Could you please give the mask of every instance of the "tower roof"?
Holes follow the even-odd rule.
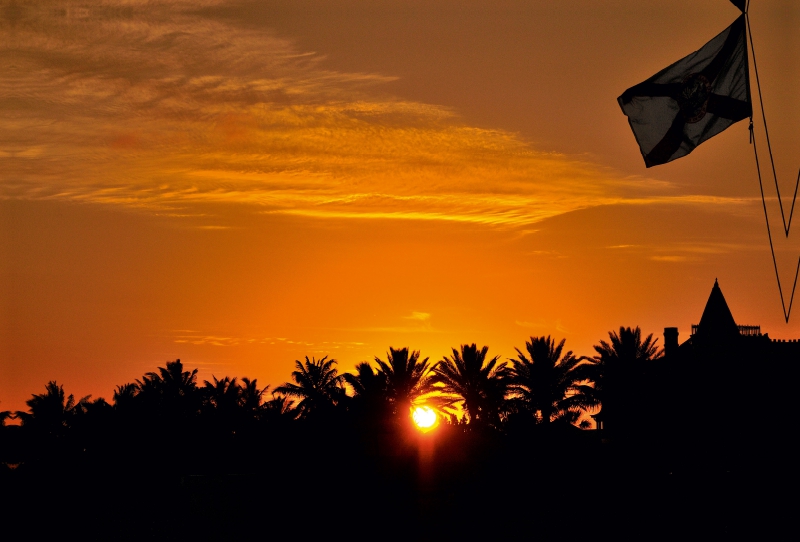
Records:
[[[712,289],[701,318],[698,328],[698,333],[705,335],[723,336],[738,335],[739,330],[725,299],[718,284],[717,279]]]

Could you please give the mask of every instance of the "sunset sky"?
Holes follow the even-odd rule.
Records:
[[[682,342],[698,320],[716,277],[739,324],[759,325],[774,338],[800,339],[800,307],[787,325],[784,321],[769,250],[747,121],[740,122],[675,162],[647,169],[616,99],[623,91],[707,43],[740,14],[728,0],[491,0],[337,0],[0,1],[0,410],[25,409],[24,401],[54,379],[69,393],[112,399],[113,388],[178,357],[201,377],[247,376],[274,387],[289,379],[296,358],[331,355],[345,371],[394,347],[409,346],[436,361],[463,342],[490,346],[489,353],[508,358],[532,336],[551,335],[581,356],[620,325],[637,326],[661,338],[664,326],[678,326]],[[749,13],[781,191],[791,195],[800,164],[800,5],[794,0],[753,0]],[[800,251],[800,230],[783,240],[775,191],[766,177],[779,269],[788,295]],[[758,145],[766,148],[756,99]]]

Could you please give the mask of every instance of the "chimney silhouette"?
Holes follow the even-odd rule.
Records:
[[[664,330],[664,355],[667,357],[671,357],[678,353],[677,352],[679,345],[678,339],[679,335],[678,328],[676,327],[665,327]]]

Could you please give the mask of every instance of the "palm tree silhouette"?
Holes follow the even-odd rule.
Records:
[[[367,361],[356,364],[356,373],[343,373],[343,378],[352,390],[353,394],[348,401],[348,410],[360,421],[368,421],[375,424],[383,422],[392,411],[392,404],[388,395],[388,383],[386,375],[383,371],[374,369]]]
[[[240,403],[241,399],[241,389],[237,382],[237,378],[226,377],[219,379],[212,375],[213,382],[205,381],[202,390],[207,419],[211,420],[213,424],[223,434],[231,435],[236,433],[241,417]]]
[[[99,438],[102,435],[107,436],[108,432],[114,424],[114,409],[104,398],[100,397],[94,400],[90,400],[90,396],[86,396],[79,401],[73,408],[69,421],[69,429],[72,434],[80,435],[84,443],[84,450],[86,449],[87,441],[92,441]]]
[[[270,422],[290,421],[296,419],[300,413],[293,407],[293,403],[287,396],[273,393],[271,399],[263,403],[261,410],[261,419]]]
[[[219,380],[212,374],[213,383],[206,380],[204,383],[203,393],[208,404],[216,410],[228,414],[236,411],[239,406],[241,394],[241,390],[237,382],[237,378],[225,377]]]
[[[131,409],[135,401],[135,398],[139,392],[139,387],[133,383],[127,383],[122,385],[118,385],[113,395],[113,402],[115,410],[126,410]]]
[[[433,382],[442,385],[441,392],[460,397],[456,402],[461,402],[470,423],[498,426],[500,422],[500,415],[509,382],[510,372],[505,361],[498,364],[499,355],[487,361],[488,345],[478,350],[476,344],[470,345],[462,344],[460,352],[454,348],[452,357],[446,356],[433,367]]]
[[[137,395],[154,414],[166,414],[172,416],[181,416],[194,415],[200,410],[201,400],[196,383],[197,369],[190,371],[184,371],[182,362],[178,359],[166,362],[166,367],[158,367],[158,372],[150,372],[145,374],[142,380],[136,380]]]
[[[0,411],[0,427],[1,427],[5,426],[5,423],[7,419],[14,419],[15,417],[11,411]]]
[[[269,384],[263,388],[258,387],[257,379],[250,380],[248,377],[243,377],[240,387],[240,403],[245,412],[252,414],[256,414],[260,409],[262,405],[263,397],[269,388]]]
[[[532,337],[526,344],[527,356],[517,348],[518,358],[513,360],[511,392],[513,396],[513,402],[518,410],[532,414],[538,423],[547,424],[554,422],[565,422],[573,424],[578,421],[584,409],[589,408],[596,403],[591,393],[591,388],[585,383],[592,375],[589,365],[569,351],[562,355],[565,338],[556,345],[551,336],[545,337]]]
[[[341,403],[345,396],[345,392],[343,376],[337,374],[337,369],[333,366],[337,363],[335,359],[328,360],[326,356],[319,360],[305,356],[305,364],[296,359],[296,370],[291,373],[292,378],[296,384],[285,383],[275,389],[275,393],[297,398],[299,402],[296,406],[301,418],[330,413],[334,407]]]
[[[642,389],[644,373],[648,368],[648,362],[658,359],[664,354],[658,348],[652,334],[642,339],[640,327],[633,328],[621,326],[618,333],[614,331],[609,332],[610,343],[602,340],[594,348],[597,353],[592,359],[594,365],[591,378],[594,383],[592,393],[596,401],[602,405],[602,411],[594,417],[602,421],[606,426],[610,420],[612,426],[628,425],[635,422],[636,410],[647,407],[640,402],[645,399],[646,392]]]
[[[75,405],[74,412],[81,415],[89,415],[94,416],[101,412],[105,412],[107,413],[114,409],[112,407],[102,396],[92,401],[90,395],[83,398]]]
[[[42,394],[35,394],[25,403],[29,408],[29,412],[17,411],[16,415],[22,422],[23,426],[31,427],[44,433],[56,436],[63,434],[69,426],[71,420],[75,415],[80,404],[89,400],[90,396],[83,397],[77,404],[73,395],[66,396],[62,386],[58,385],[56,381],[49,381],[45,387],[46,391]]]
[[[353,398],[359,398],[374,395],[385,395],[387,388],[386,374],[381,371],[375,371],[373,367],[367,362],[361,362],[356,365],[356,373],[344,373],[342,376],[346,383],[350,385],[353,390]]]
[[[198,370],[188,371],[183,371],[183,365],[179,358],[173,362],[168,361],[165,367],[158,367],[158,372],[150,372],[145,374],[142,381],[137,380],[138,386],[143,393],[147,388],[151,388],[159,393],[157,394],[167,397],[181,397],[191,395],[196,389],[196,377]]]
[[[430,367],[427,358],[419,361],[420,351],[409,351],[408,347],[395,349],[390,346],[386,362],[377,357],[374,358],[386,380],[386,393],[391,404],[393,413],[403,419],[410,416],[412,406],[422,397],[435,391],[433,380],[429,377]]]

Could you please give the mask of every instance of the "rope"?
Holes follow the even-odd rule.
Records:
[[[788,224],[785,215],[784,208],[776,172],[767,123],[760,84],[760,80],[756,60],[751,29],[750,25],[749,14],[745,12],[746,25],[749,38],[753,67],[756,78],[757,88],[763,123],[764,123],[765,133],[772,172],[783,224],[785,236],[788,238],[791,225],[800,183],[800,172],[799,170],[789,215]]]
[[[769,221],[757,149],[752,114],[749,125],[750,141],[753,147],[761,196],[773,264],[781,301],[783,313],[786,323],[788,323],[791,312],[800,270],[800,257],[798,261],[794,281],[788,307],[787,308],[780,278]],[[768,131],[756,61],[748,13],[745,11],[746,24],[753,61],[753,66],[756,77],[758,95],[763,119],[767,144],[776,191],[778,197],[785,234],[788,237],[800,183],[800,172],[799,170],[788,223],[786,221],[776,173],[774,163]],[[747,6],[749,7],[749,0]]]
[[[753,146],[761,195],[770,248],[778,287],[781,300],[783,313],[786,323],[788,323],[792,307],[798,279],[798,274],[800,274],[800,258],[798,258],[798,262],[788,308],[787,310],[778,269],[768,216],[759,161],[754,133],[752,118],[749,127],[751,144]]]

